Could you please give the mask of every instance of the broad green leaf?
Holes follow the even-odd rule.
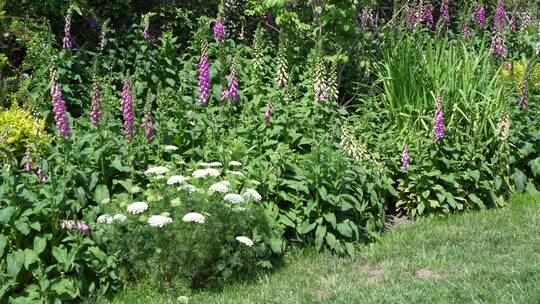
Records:
[[[345,248],[348,254],[352,257],[356,256],[355,255],[355,250],[356,252],[354,245],[351,243],[347,243],[349,242],[345,243]]]
[[[513,180],[515,184],[516,188],[518,192],[522,192],[525,188],[527,182],[527,178],[525,174],[520,170],[516,168],[513,174],[512,175]]]
[[[27,220],[26,222],[26,217],[25,219],[21,219],[17,220],[14,222],[14,226],[24,235],[28,235],[30,233],[30,229]]]
[[[42,237],[36,236],[34,238],[33,244],[33,248],[34,252],[38,255],[43,252],[46,247],[47,242],[45,238],[46,237]]]
[[[352,237],[352,230],[348,222],[342,222],[344,223],[340,223],[337,225],[337,229],[340,233],[342,235],[346,237]]]
[[[326,242],[330,248],[335,249],[338,247],[336,238],[331,232],[327,232],[326,237],[325,235]]]
[[[471,194],[468,194],[468,198],[480,208],[483,209],[485,209],[485,206],[481,199],[473,193],[469,193]]]
[[[108,189],[106,185],[100,184],[96,186],[94,198],[95,202],[96,202],[99,204],[105,203],[109,201],[110,199],[110,197]]]
[[[479,181],[480,177],[480,171],[478,170],[471,170],[473,171],[469,171],[468,174],[476,183]]]
[[[12,206],[10,206],[0,210],[0,222],[5,223],[3,224],[8,224],[15,210],[16,209]]]
[[[300,234],[306,234],[313,230],[316,226],[316,222],[310,223],[309,224],[309,220],[307,220],[303,222],[300,228]]]
[[[29,266],[38,260],[38,255],[34,251],[29,249],[25,249],[24,252],[24,265],[27,270],[29,269]]]
[[[325,236],[327,231],[326,226],[322,225],[318,225],[316,230],[315,237],[315,241],[316,249],[319,250],[320,250]]]
[[[19,249],[16,251],[12,252],[8,254],[6,259],[7,265],[6,271],[9,277],[16,277],[20,271],[24,263],[24,259],[25,257],[23,250]]]
[[[279,221],[280,222],[285,225],[290,227],[295,228],[296,226],[294,222],[290,220],[287,216],[280,216]]]
[[[539,157],[535,159],[530,161],[529,164],[529,165],[531,168],[533,175],[536,177],[540,176],[540,157]]]
[[[418,214],[421,215],[425,209],[425,206],[423,201],[419,203],[417,207]]]
[[[335,229],[337,225],[337,222],[335,214],[333,213],[328,212],[323,215],[326,221],[327,221],[332,225],[333,229]]]
[[[0,234],[0,260],[3,256],[5,247],[7,246],[8,239],[6,235]]]

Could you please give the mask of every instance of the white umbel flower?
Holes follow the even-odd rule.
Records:
[[[166,167],[160,166],[156,167],[152,167],[148,168],[145,172],[145,174],[153,174],[162,175],[168,172],[170,170]]]
[[[192,212],[184,215],[185,216],[181,219],[185,222],[196,222],[194,223],[204,224],[205,220],[205,218],[202,214],[194,212]]]
[[[212,162],[207,165],[210,167],[221,167],[222,165],[222,163],[220,162]]]
[[[229,182],[227,181],[223,181],[214,184],[209,187],[209,191],[213,192],[224,193],[228,192],[229,190]]]
[[[207,168],[205,169],[201,169],[195,170],[192,174],[193,177],[198,178],[204,178],[208,176],[216,177],[220,175],[220,173],[217,169],[211,168]]]
[[[238,161],[230,161],[229,164],[229,166],[236,166],[234,167],[242,166],[242,163]]]
[[[261,201],[262,197],[255,189],[247,189],[243,194],[242,196],[247,200]]]
[[[253,244],[254,244],[252,240],[245,236],[238,236],[237,235],[236,240],[245,245],[249,247],[253,246]]]
[[[231,193],[224,195],[224,200],[231,203],[235,204],[242,203],[245,201],[243,197],[241,195],[232,193]]]
[[[197,191],[197,189],[194,185],[188,184],[186,184],[181,186],[177,189],[180,191],[185,191],[189,193],[193,193]]]
[[[148,209],[148,204],[145,202],[135,202],[127,206],[127,210],[129,213],[136,214],[142,213]]]
[[[167,181],[167,184],[170,185],[179,184],[184,182],[188,179],[186,177],[179,175],[173,175],[175,176],[171,176]]]
[[[177,147],[173,145],[166,145],[162,148],[164,148],[164,150],[169,151],[174,151],[178,150],[178,147]]]
[[[124,222],[128,219],[127,218],[125,215],[121,214],[116,214],[113,216],[113,220],[117,222]]]
[[[101,215],[95,220],[99,223],[104,223],[111,224],[113,221],[113,217],[111,215],[107,214],[102,214],[104,215]]]
[[[160,228],[168,224],[172,223],[172,219],[169,217],[161,215],[152,215],[148,220],[148,224],[153,227],[160,227]]]

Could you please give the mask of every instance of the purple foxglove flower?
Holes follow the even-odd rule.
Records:
[[[522,94],[519,99],[519,106],[521,110],[525,110],[528,106],[528,99],[526,94]]]
[[[149,25],[146,25],[143,31],[143,38],[146,40],[150,38],[149,29]]]
[[[442,100],[441,96],[437,97],[436,108],[434,119],[434,121],[433,130],[435,134],[434,141],[436,142],[440,140],[444,137],[445,133],[444,116],[442,101]]]
[[[483,29],[485,27],[486,17],[486,12],[484,7],[483,6],[479,6],[476,11],[475,14],[475,18],[478,26]]]
[[[145,116],[143,124],[140,126],[145,130],[145,134],[149,142],[150,141],[151,141],[154,135],[153,123],[153,119],[152,115],[150,111],[148,111]]]
[[[229,79],[228,89],[222,92],[221,101],[226,100],[224,99],[230,98],[232,102],[236,102],[238,99],[238,81],[236,75],[236,69],[233,67],[230,74]]]
[[[96,19],[94,18],[87,18],[88,24],[92,29],[96,29],[98,27],[98,23]]]
[[[91,120],[94,127],[97,127],[102,117],[101,107],[100,100],[100,94],[99,87],[97,79],[95,79],[93,88],[92,99],[92,101]]]
[[[33,162],[31,153],[29,149],[28,148],[22,161],[23,165],[24,163],[25,170],[26,172],[31,173],[33,170]]]
[[[511,62],[506,62],[505,65],[505,70],[508,71],[512,71],[513,67]]]
[[[445,24],[449,24],[450,22],[449,5],[447,0],[446,0],[441,4],[440,11],[440,18]]]
[[[361,15],[360,20],[361,28],[364,30],[368,29],[368,27],[372,30],[376,29],[375,28],[375,18],[371,9],[367,8],[364,8]]]
[[[406,171],[409,167],[409,151],[407,145],[404,145],[401,156],[401,160],[402,164],[401,171]]]
[[[502,58],[506,58],[506,51],[507,53],[506,45],[501,33],[495,33],[495,35],[493,36],[491,44],[490,49],[492,53]]]
[[[90,230],[89,226],[83,223],[77,223],[76,230],[77,230],[83,233],[84,234],[89,234]]]
[[[45,183],[47,179],[47,178],[43,170],[41,168],[37,170],[37,173],[36,173],[41,183]]]
[[[409,18],[409,21],[412,26],[416,26],[418,25],[418,21],[419,17],[418,10],[417,12],[416,10],[412,12]]]
[[[434,20],[431,8],[428,8],[424,10],[422,17],[422,24],[430,28],[433,28],[434,24]]]
[[[500,32],[504,31],[505,24],[506,20],[506,13],[504,7],[504,1],[502,0],[498,0],[495,11],[494,20],[494,28],[495,30]]]
[[[220,43],[222,42],[226,35],[224,26],[220,19],[218,18],[215,23],[213,27],[213,31],[215,39]]]
[[[129,84],[129,73],[125,78],[121,94],[121,105],[123,113],[124,125],[124,133],[126,137],[130,140],[134,137],[134,133],[135,119],[133,112],[133,104],[132,95],[130,91]]]
[[[69,121],[67,115],[67,108],[63,99],[62,98],[61,87],[56,83],[54,87],[53,98],[53,109],[55,122],[58,129],[65,139],[69,139],[71,136]]]
[[[271,103],[269,102],[267,105],[267,106],[263,119],[264,124],[265,124],[267,127],[270,121],[271,116],[273,112],[273,107]]]
[[[473,36],[473,32],[471,28],[468,26],[467,26],[463,28],[462,34],[464,38],[471,38]]]
[[[199,99],[199,103],[203,105],[207,103],[207,99],[210,95],[210,74],[208,58],[205,50],[202,51],[200,63],[198,64],[199,74],[199,80],[198,84],[200,95]]]
[[[69,11],[65,19],[64,33],[65,35],[63,39],[63,49],[70,49],[72,48],[71,31],[71,11]]]
[[[272,13],[270,11],[266,11],[265,14],[265,22],[267,26],[272,27],[274,24],[274,19]]]

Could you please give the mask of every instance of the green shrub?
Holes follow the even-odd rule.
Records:
[[[9,151],[17,156],[21,156],[33,144],[44,144],[49,142],[50,140],[45,130],[45,124],[43,120],[36,118],[28,111],[15,106],[5,110],[0,110],[0,138],[3,138],[2,142]]]
[[[114,237],[111,247],[125,263],[134,278],[145,278],[157,283],[162,287],[218,287],[240,277],[248,277],[258,268],[270,268],[281,251],[279,239],[280,235],[274,233],[261,201],[261,197],[255,189],[257,182],[246,180],[237,167],[205,169],[203,165],[194,171],[190,170],[184,171],[187,177],[176,175],[177,170],[159,173],[147,173],[149,181],[142,192],[138,187],[128,187],[133,198],[121,193],[113,197],[113,205],[103,207],[107,214],[123,213],[127,215],[127,220],[122,222],[107,220],[109,215],[103,215],[98,219],[105,231],[113,231]],[[149,210],[139,213],[130,211],[138,204],[147,204]],[[163,216],[163,226],[153,226],[152,221],[155,215]],[[200,219],[193,222],[187,221],[186,215],[196,213]],[[209,170],[215,172],[217,176],[204,175]],[[241,243],[245,239],[250,239],[245,243]]]

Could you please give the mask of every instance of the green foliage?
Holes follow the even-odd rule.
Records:
[[[20,158],[26,150],[31,148],[31,145],[40,145],[50,142],[50,138],[45,131],[45,124],[43,120],[35,118],[29,111],[20,108],[15,105],[11,108],[6,110],[0,110],[0,138],[2,138],[2,147],[6,148],[11,153]]]
[[[112,200],[112,205],[102,205],[111,215],[118,212],[128,214],[128,220],[122,223],[104,224],[103,229],[108,234],[113,233],[111,249],[119,254],[130,274],[138,278],[145,278],[157,282],[164,287],[216,287],[240,277],[249,277],[258,267],[270,268],[281,251],[279,235],[274,233],[260,201],[261,197],[254,188],[258,182],[245,178],[243,174],[231,165],[227,168],[205,169],[202,162],[198,169],[192,172],[192,177],[174,175],[179,169],[171,169],[164,175],[148,173],[149,183],[142,189],[131,184],[130,180],[120,182],[130,192],[129,203],[139,200],[148,201],[149,209],[143,213],[130,215],[124,211],[127,197],[123,194],[115,195]],[[164,215],[173,221],[161,227],[150,226],[152,215]],[[204,217],[203,222],[190,222],[183,216],[193,211]],[[249,238],[254,244],[244,244],[234,238],[241,236]],[[221,176],[200,176],[205,170],[212,170]],[[189,173],[194,167],[190,170],[185,167],[182,171]],[[228,199],[232,192],[234,200]]]

